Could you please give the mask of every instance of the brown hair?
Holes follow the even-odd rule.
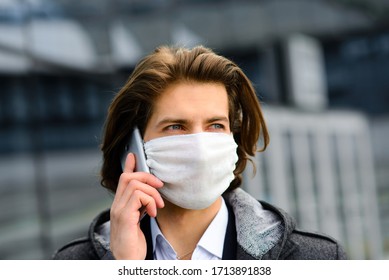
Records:
[[[240,186],[242,180],[241,175],[245,168],[249,156],[253,156],[257,150],[257,142],[261,134],[263,141],[263,145],[260,151],[266,150],[269,140],[269,135],[255,91],[251,83],[244,73],[236,64],[224,57],[217,55],[210,49],[200,46],[191,49],[168,47],[164,46],[158,48],[151,54],[142,59],[135,68],[125,85],[115,97],[109,108],[105,126],[103,142],[101,147],[103,154],[103,163],[101,173],[102,177],[101,184],[108,189],[115,192],[122,171],[120,161],[127,140],[133,128],[138,125],[142,135],[153,111],[153,105],[157,98],[166,88],[174,83],[189,81],[211,83],[220,83],[224,85],[228,94],[230,127],[238,147],[237,151],[239,159],[234,172],[235,178],[231,183],[228,190],[234,189]]]

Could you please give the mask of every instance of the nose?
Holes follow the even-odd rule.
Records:
[[[204,130],[198,129],[194,130],[190,133],[193,134],[204,132]]]
[[[205,129],[202,124],[198,123],[200,124],[195,124],[193,125],[191,130],[190,133],[193,134],[204,132],[205,132]]]

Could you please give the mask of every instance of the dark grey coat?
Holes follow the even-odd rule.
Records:
[[[282,210],[264,202],[257,201],[240,188],[224,195],[225,200],[230,212],[229,224],[225,240],[224,251],[233,250],[226,258],[232,259],[251,260],[261,259],[266,260],[319,260],[346,259],[345,253],[341,245],[334,239],[325,235],[296,229],[294,220]],[[109,222],[109,210],[106,210],[95,218],[90,227],[88,236],[71,242],[55,252],[53,259],[114,259],[112,254],[109,250],[109,236],[102,234],[99,230],[103,224]],[[148,219],[143,219],[141,225],[149,244],[151,244]],[[152,246],[148,246],[147,259],[152,259]]]

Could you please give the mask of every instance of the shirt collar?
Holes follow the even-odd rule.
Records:
[[[200,250],[204,250],[218,259],[222,259],[223,252],[224,242],[228,220],[228,211],[227,207],[223,198],[222,199],[222,203],[220,209],[204,233],[196,247],[196,248],[193,254],[194,255]],[[150,219],[151,227],[151,231],[153,250],[154,256],[156,253],[156,249],[164,251],[164,255],[167,254],[171,255],[174,251],[164,236],[159,227],[154,217]]]

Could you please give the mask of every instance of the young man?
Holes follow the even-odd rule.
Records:
[[[102,170],[102,185],[116,194],[111,209],[100,214],[92,223],[88,237],[70,243],[55,253],[54,259],[268,259],[345,259],[344,251],[336,241],[326,236],[297,230],[293,221],[285,212],[264,202],[257,201],[241,189],[241,175],[250,156],[255,154],[259,137],[263,137],[263,151],[268,144],[269,138],[265,122],[253,87],[241,69],[228,59],[217,55],[209,49],[200,46],[192,49],[161,47],[140,62],[121,91],[116,96],[109,109],[102,148],[104,159]],[[123,169],[120,160],[128,140],[134,128],[139,128],[144,142],[144,150],[151,173],[135,171],[136,161],[134,154],[128,154]],[[144,210],[148,214],[141,219]]]

